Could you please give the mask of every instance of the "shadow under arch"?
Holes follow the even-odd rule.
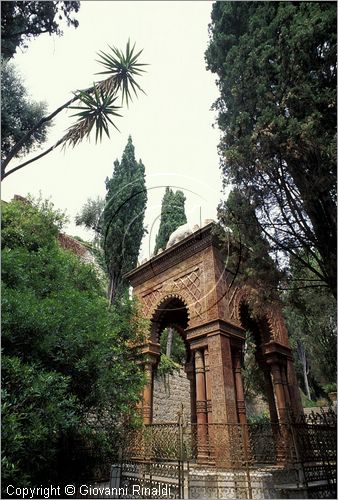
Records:
[[[273,339],[273,333],[271,329],[268,317],[263,313],[260,317],[254,318],[252,314],[250,306],[247,300],[243,298],[240,303],[239,308],[239,317],[241,325],[245,331],[249,331],[252,335],[255,346],[255,350],[254,354],[258,369],[262,375],[262,379],[263,393],[268,404],[271,424],[278,422],[278,416],[273,387],[271,376],[271,369],[266,360],[263,354],[264,350],[264,346],[268,345]]]
[[[185,348],[185,361],[181,363],[181,367],[185,373],[185,378],[187,379],[189,388],[186,393],[184,402],[189,405],[188,415],[191,422],[196,422],[195,402],[196,396],[195,382],[193,373],[192,352],[189,343],[187,339],[186,330],[188,328],[190,319],[189,306],[186,300],[180,295],[175,293],[171,293],[162,298],[157,305],[151,319],[150,335],[151,343],[157,345],[160,349],[160,339],[161,335],[166,328],[171,327],[177,332],[183,341]],[[151,413],[154,414],[154,380],[161,357],[161,352],[159,349],[159,353],[153,363],[153,378],[152,399],[149,405],[151,405]],[[183,403],[181,411],[183,412]]]
[[[185,331],[189,325],[190,317],[188,303],[178,294],[169,294],[159,302],[151,318],[151,323],[150,338],[152,342],[159,343],[160,334],[167,327],[171,326],[177,330],[180,334],[187,347]]]
[[[269,322],[268,317],[264,314],[258,318],[254,318],[247,300],[243,299],[240,303],[239,308],[239,316],[241,325],[245,330],[249,330],[253,335],[257,349],[261,348],[263,344],[267,343],[273,340],[273,336]]]

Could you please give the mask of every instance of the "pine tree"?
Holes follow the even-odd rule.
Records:
[[[161,213],[161,217],[159,231],[156,238],[154,253],[156,254],[160,248],[165,249],[167,243],[171,234],[180,226],[186,223],[187,221],[184,204],[186,199],[182,191],[178,190],[175,194],[171,188],[167,187],[162,202]]]
[[[143,224],[147,198],[145,183],[145,168],[141,160],[137,162],[135,158],[135,152],[131,137],[129,137],[128,142],[122,156],[121,163],[117,159],[114,163],[114,170],[111,179],[106,179],[106,202],[101,221],[102,242],[109,279],[109,303],[113,303],[117,295],[125,289],[126,285],[122,276],[136,266],[142,238],[145,232]]]
[[[276,254],[281,252],[296,259],[312,273],[311,279],[325,282],[335,297],[336,293],[336,87],[337,14],[335,2],[306,2],[217,2],[213,4],[209,46],[206,53],[208,69],[217,74],[220,96],[213,106],[218,112],[218,124],[223,133],[219,149],[225,184],[238,187],[245,199],[254,207],[262,232]],[[243,216],[240,225],[248,227]]]

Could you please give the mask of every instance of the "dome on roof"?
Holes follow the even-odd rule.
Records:
[[[185,224],[180,226],[171,234],[167,244],[165,249],[167,249],[174,245],[188,236],[199,229],[199,226],[196,224],[192,226],[188,223]]]

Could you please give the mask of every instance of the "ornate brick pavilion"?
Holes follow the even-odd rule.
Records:
[[[246,415],[241,367],[246,330],[250,329],[254,335],[256,346],[256,358],[265,378],[271,422],[285,421],[287,406],[296,414],[302,413],[302,409],[287,332],[278,303],[267,306],[260,320],[253,320],[247,302],[249,292],[247,288],[236,287],[233,283],[234,276],[224,265],[225,260],[219,248],[218,240],[213,234],[211,222],[130,272],[126,275],[142,305],[145,316],[150,319],[149,340],[144,346],[147,383],[144,390],[142,411],[145,424],[152,424],[153,373],[160,357],[159,336],[165,327],[172,326],[179,331],[186,344],[187,358],[185,369],[191,384],[191,408],[192,422],[199,424],[246,424]],[[201,445],[206,440],[207,425],[200,425],[198,438]]]

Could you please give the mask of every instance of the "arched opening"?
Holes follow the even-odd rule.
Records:
[[[177,296],[171,296],[164,299],[158,306],[152,318],[152,339],[160,345],[160,356],[157,363],[154,367],[153,396],[153,422],[172,422],[177,421],[180,412],[186,421],[191,421],[192,411],[192,383],[188,368],[191,355],[189,346],[186,340],[185,330],[189,322],[188,308],[183,299]]]
[[[246,330],[246,335],[244,349],[243,376],[244,393],[246,410],[248,421],[259,422],[270,421],[275,422],[277,418],[276,403],[271,379],[270,368],[267,364],[262,355],[262,347],[273,339],[267,319],[264,315],[257,319],[252,316],[249,305],[243,301],[240,306],[240,319],[242,327]]]

